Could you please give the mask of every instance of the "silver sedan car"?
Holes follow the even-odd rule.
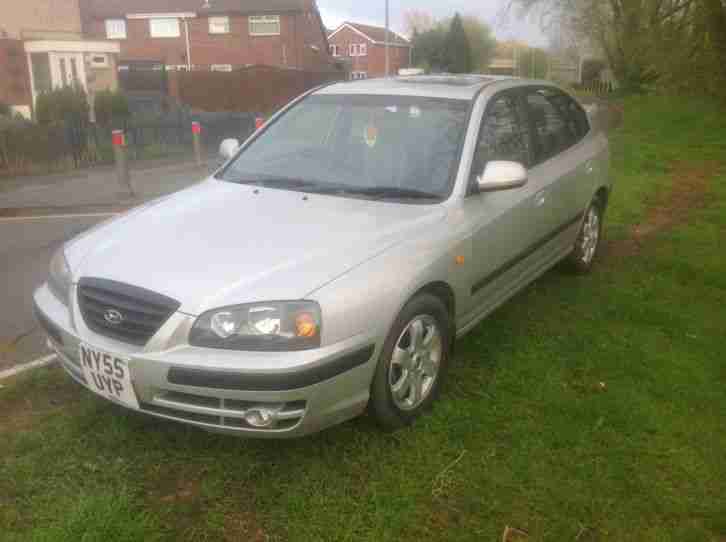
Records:
[[[596,255],[611,186],[608,174],[608,142],[575,99],[549,82],[479,76],[423,76],[333,84],[314,90],[288,105],[241,145],[232,139],[221,144],[227,163],[211,177],[187,189],[139,207],[66,243],[52,260],[49,280],[34,293],[36,315],[69,376],[98,395],[130,409],[214,431],[261,437],[295,437],[318,431],[368,411],[388,430],[408,425],[438,397],[455,341],[513,295],[563,259],[579,272],[588,272]]]

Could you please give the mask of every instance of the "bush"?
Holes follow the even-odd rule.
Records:
[[[0,170],[21,171],[34,165],[37,166],[42,164],[48,167],[62,160],[68,155],[69,151],[64,135],[64,127],[59,124],[52,125],[48,124],[44,125],[37,124],[21,119],[7,119],[0,123]]]
[[[11,115],[11,110],[9,106],[1,102],[0,103],[0,117],[10,117]]]
[[[94,102],[94,107],[96,122],[103,126],[109,126],[116,122],[125,121],[131,114],[128,99],[123,93],[105,90],[96,94]]]
[[[88,119],[89,108],[86,94],[82,88],[65,87],[61,89],[57,89],[39,94],[36,103],[36,119],[39,124],[53,124],[62,122],[66,120],[70,117],[75,119],[84,120]]]

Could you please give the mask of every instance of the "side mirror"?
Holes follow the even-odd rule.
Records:
[[[489,161],[482,175],[477,178],[477,184],[480,192],[490,192],[508,190],[525,186],[527,182],[527,170],[521,163],[509,161]]]
[[[231,159],[238,151],[240,147],[240,143],[236,138],[224,139],[220,145],[219,154],[225,161]]]

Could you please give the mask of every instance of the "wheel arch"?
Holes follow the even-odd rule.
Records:
[[[610,194],[610,189],[606,186],[600,186],[595,193],[594,199],[596,199],[602,202],[602,211],[605,212],[608,206]]]
[[[418,289],[407,299],[406,304],[419,295],[424,294],[430,294],[440,299],[445,305],[450,317],[450,329],[452,352],[456,334],[456,296],[453,288],[447,282],[440,280],[436,280],[428,283]]]

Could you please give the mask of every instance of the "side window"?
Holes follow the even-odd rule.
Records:
[[[561,109],[567,117],[572,129],[577,135],[577,141],[581,140],[589,132],[590,128],[589,120],[587,114],[584,110],[572,97],[562,93],[558,93],[557,101],[561,104]]]
[[[577,124],[570,121],[569,116],[565,114],[564,107],[561,100],[562,94],[546,89],[541,89],[527,94],[525,99],[528,107],[529,117],[535,136],[534,146],[535,150],[535,165],[543,162],[567,149],[579,140]]]
[[[521,107],[516,95],[509,93],[495,97],[488,107],[481,126],[472,168],[472,176],[481,175],[488,161],[499,160],[513,161],[521,163],[526,167],[530,165],[531,149],[530,132],[527,126],[525,114]]]

